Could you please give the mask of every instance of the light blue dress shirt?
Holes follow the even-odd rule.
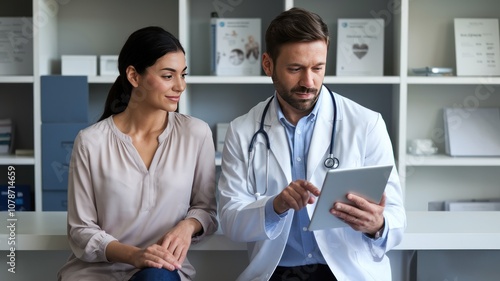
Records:
[[[286,247],[279,263],[280,266],[295,266],[320,263],[327,264],[321,253],[314,236],[313,232],[308,231],[307,227],[310,221],[306,207],[301,210],[294,212],[292,224]],[[291,155],[292,179],[294,181],[298,179],[306,179],[307,171],[307,161],[309,148],[311,141],[317,114],[321,105],[321,99],[319,99],[310,114],[301,118],[296,126],[287,121],[278,103],[276,102],[278,117],[286,132]],[[266,229],[270,232],[280,219],[284,218],[288,212],[280,215],[276,214],[273,208],[272,200],[268,200],[266,207]]]

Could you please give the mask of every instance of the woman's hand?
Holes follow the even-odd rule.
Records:
[[[158,245],[169,252],[173,257],[177,264],[181,265],[186,257],[188,251],[191,244],[191,238],[202,229],[201,224],[195,219],[187,219],[181,221],[173,228],[169,231],[158,241]]]
[[[153,267],[158,268],[164,268],[172,271],[181,267],[181,263],[179,263],[177,258],[167,249],[157,244],[151,245],[144,249],[129,245],[124,244],[117,241],[111,241],[106,248],[106,256],[109,262],[121,262],[130,264],[137,268]]]
[[[191,242],[191,237],[202,230],[201,224],[195,219],[187,219],[181,221],[173,228],[169,231],[155,244],[151,245],[144,249],[129,245],[123,244],[117,241],[110,242],[106,248],[106,256],[109,262],[119,262],[131,264],[137,268],[153,267],[158,268],[164,268],[171,271],[176,269],[180,269],[189,249]]]
[[[139,249],[132,254],[132,258],[131,260],[136,268],[154,267],[155,268],[164,268],[171,271],[181,268],[181,263],[179,263],[177,258],[172,255],[172,253],[160,245],[154,244],[144,249]]]

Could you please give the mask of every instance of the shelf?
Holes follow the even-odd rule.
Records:
[[[398,84],[402,81],[399,76],[365,76],[361,77],[357,76],[325,76],[324,83],[327,84]]]
[[[465,250],[469,249],[480,250],[500,250],[500,224],[492,222],[500,222],[500,212],[423,212],[407,212],[407,228],[402,243],[395,248],[398,250]]]
[[[408,225],[402,243],[394,249],[399,250],[437,250],[460,249],[500,249],[500,241],[498,237],[500,233],[500,224],[491,222],[500,221],[500,212],[407,212]],[[15,212],[16,237],[16,250],[24,251],[43,250],[70,250],[67,240],[67,212]],[[191,250],[202,250],[223,251],[246,250],[246,243],[231,241],[219,231],[200,243],[192,245]],[[6,242],[11,231],[4,226],[0,230],[0,251],[8,250],[9,246]],[[0,219],[8,225],[7,212],[0,212]]]
[[[189,84],[272,84],[271,78],[267,76],[218,76],[188,75],[185,80]],[[402,81],[399,77],[393,76],[369,77],[348,77],[326,76],[324,80],[324,84],[398,84]],[[112,84],[117,78],[113,76],[88,76],[88,83],[101,84]]]
[[[436,155],[424,156],[407,155],[406,166],[500,166],[500,157],[454,157],[441,154]]]
[[[34,81],[34,77],[32,76],[0,76],[0,83],[33,83]]]
[[[117,77],[115,76],[88,76],[88,82],[94,84],[113,84],[115,81]]]
[[[194,76],[196,75],[190,76],[189,75],[185,77],[188,84],[271,84],[272,82],[271,78],[266,76]]]
[[[35,164],[35,160],[33,156],[26,156],[6,155],[0,155],[0,165],[33,165]]]
[[[439,84],[448,85],[500,85],[500,77],[462,77],[450,76],[448,77],[408,77],[407,80],[408,84],[432,84],[441,85]]]

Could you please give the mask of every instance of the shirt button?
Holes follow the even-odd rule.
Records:
[[[303,227],[303,231],[307,231],[307,227]]]
[[[300,135],[301,134],[301,130],[297,130],[297,134]]]
[[[308,254],[308,258],[312,258],[312,254]]]
[[[297,157],[297,161],[300,162],[301,160],[301,158],[299,157]]]

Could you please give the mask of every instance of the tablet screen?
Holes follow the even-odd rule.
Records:
[[[392,165],[385,165],[381,166],[369,166],[345,169],[333,169],[328,171],[310,223],[308,228],[310,231],[324,229],[349,226],[347,224],[330,213],[330,210],[335,202],[342,202],[351,204],[345,196],[349,193],[353,193],[373,202],[380,202],[391,172],[393,167]]]

